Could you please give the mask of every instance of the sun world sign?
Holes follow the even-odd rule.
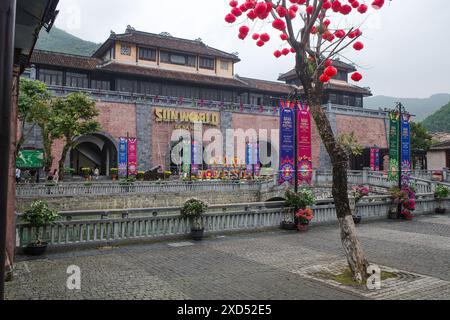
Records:
[[[218,112],[204,112],[190,111],[170,109],[160,108],[155,108],[154,112],[157,123],[167,122],[182,123],[189,124],[196,123],[200,122],[206,125],[218,126],[220,123],[220,116]]]

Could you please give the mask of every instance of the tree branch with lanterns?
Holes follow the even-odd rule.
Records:
[[[376,0],[371,2],[371,8],[367,4],[354,0],[270,0],[262,1],[250,0],[240,1],[230,0],[231,11],[225,17],[225,21],[231,24],[235,23],[238,19],[245,19],[244,24],[240,26],[238,38],[245,40],[249,35],[252,27],[260,22],[277,31],[283,48],[273,51],[275,59],[291,55],[295,58],[295,71],[300,83],[302,92],[310,107],[312,115],[321,138],[330,157],[333,170],[333,184],[332,191],[341,232],[341,240],[354,280],[361,283],[368,278],[367,269],[369,265],[363,249],[357,235],[349,203],[347,170],[348,172],[348,154],[333,132],[331,125],[322,106],[322,99],[325,85],[331,81],[338,73],[337,68],[333,66],[334,60],[346,50],[351,48],[359,53],[365,48],[361,40],[362,34],[361,28],[364,24],[364,19],[360,20],[372,10],[379,10],[384,6],[385,0]],[[259,48],[268,45],[273,41],[268,32],[260,34],[254,33],[250,36]],[[338,28],[338,21],[343,18],[354,21],[345,28]],[[351,76],[352,81],[359,82],[363,78],[362,74],[356,71]]]

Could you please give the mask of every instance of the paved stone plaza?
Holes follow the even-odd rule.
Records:
[[[165,242],[52,254],[42,258],[26,261],[23,256],[18,258],[15,280],[7,284],[7,299],[14,299],[251,299],[374,299],[450,299],[450,216],[423,216],[412,222],[388,221],[369,222],[358,227],[360,236],[371,262],[398,270],[402,273],[405,281],[378,292],[367,292],[350,289],[312,277],[307,271],[345,263],[339,239],[339,229],[335,226],[312,227],[307,233],[292,233],[279,230],[258,233],[234,235],[210,238],[200,243],[182,242]],[[81,291],[70,291],[66,289],[67,269],[71,264],[81,267],[82,277]]]

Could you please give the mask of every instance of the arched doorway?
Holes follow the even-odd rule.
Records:
[[[94,169],[97,168],[100,170],[100,174],[104,176],[109,176],[111,168],[117,167],[117,163],[118,153],[116,145],[113,140],[105,135],[97,133],[99,134],[86,135],[77,139],[75,147],[71,151],[70,160],[71,158],[71,166],[75,171],[76,174],[81,174],[81,168],[90,168]]]

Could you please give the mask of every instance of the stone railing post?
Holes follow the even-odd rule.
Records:
[[[445,168],[444,167],[443,174],[443,181],[445,182],[449,182],[449,169]]]
[[[370,168],[363,168],[363,175],[362,184],[365,185],[369,184],[369,174]]]

